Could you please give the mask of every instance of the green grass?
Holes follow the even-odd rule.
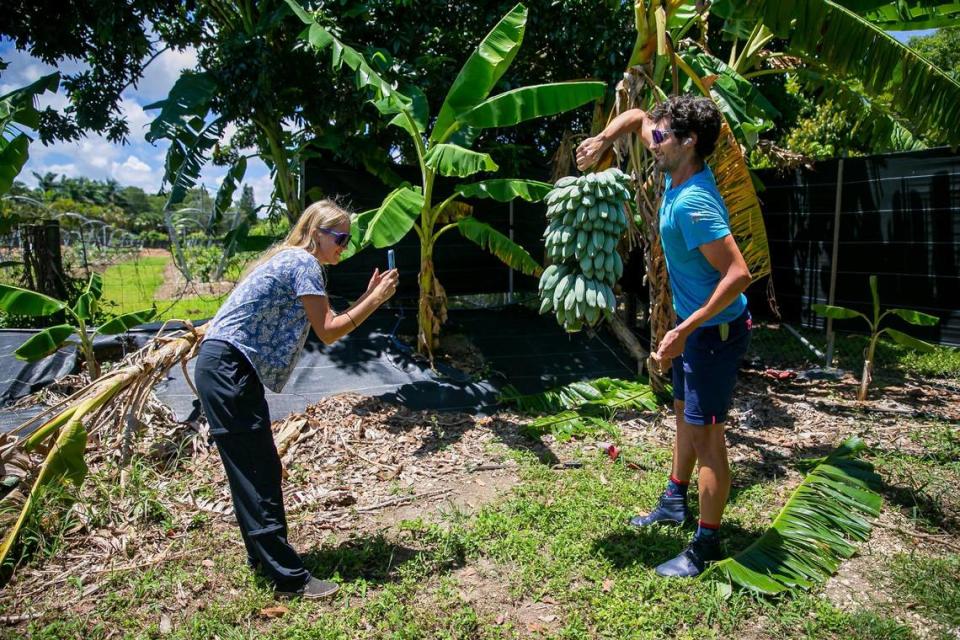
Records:
[[[121,263],[108,267],[104,274],[104,298],[107,302],[106,307],[109,312],[119,314],[148,308],[155,304],[158,311],[156,321],[175,319],[199,320],[213,317],[227,295],[219,296],[189,297],[176,300],[155,300],[155,292],[163,283],[163,273],[170,261],[171,257],[147,257]]]
[[[871,460],[886,485],[882,491],[888,509],[893,508],[900,510],[905,517],[924,527],[960,533],[960,500],[956,488],[960,482],[960,458],[944,459],[946,453],[953,451],[952,447],[956,446],[956,434],[949,431],[950,427],[933,425],[911,434],[911,438],[921,440],[928,449],[920,456],[897,450],[887,449],[875,451]]]
[[[153,567],[112,574],[95,597],[87,599],[81,616],[64,610],[51,619],[34,621],[27,631],[32,638],[156,637],[162,614],[172,617],[171,638],[273,638],[282,639],[385,638],[641,638],[913,638],[912,632],[879,611],[842,612],[816,593],[761,600],[739,592],[728,595],[703,582],[662,580],[653,573],[654,566],[683,548],[693,529],[632,530],[625,519],[654,502],[662,487],[668,449],[628,448],[623,455],[648,471],[636,471],[595,451],[580,452],[583,468],[554,471],[526,453],[512,453],[521,463],[521,482],[503,499],[472,514],[450,510],[440,525],[407,520],[395,531],[314,540],[305,560],[315,575],[334,578],[342,586],[333,603],[285,602],[289,612],[281,618],[266,621],[258,612],[277,603],[267,584],[246,570],[236,531],[230,527],[187,529],[181,534],[186,557]],[[760,534],[780,507],[781,482],[753,482],[738,477],[725,524],[726,552],[734,553]],[[98,488],[132,504],[151,504],[149,471],[139,468],[129,488]],[[519,624],[512,615],[497,625],[498,614],[545,602],[556,619]],[[161,532],[164,515],[149,508],[144,516]],[[65,585],[63,599],[81,594],[85,584]],[[477,567],[474,578],[461,578],[461,569]],[[951,601],[930,604],[945,609]],[[484,595],[469,597],[472,588]]]
[[[135,260],[119,263],[108,267],[103,275],[103,298],[106,302],[105,306],[110,312],[118,314],[140,310],[151,307],[155,302],[154,297],[155,291],[162,285],[164,270],[170,261],[170,257],[143,257]]]
[[[197,320],[211,318],[215,315],[222,303],[226,300],[227,294],[221,296],[183,298],[176,301],[158,301],[157,305],[160,312],[159,320],[176,319],[182,319]]]
[[[921,610],[932,618],[951,627],[960,628],[960,555],[953,554],[940,558],[936,558],[914,553],[912,554],[899,554],[893,558],[887,570],[887,574],[902,598],[918,605]]]

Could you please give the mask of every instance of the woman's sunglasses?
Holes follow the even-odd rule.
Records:
[[[349,243],[351,235],[349,232],[340,232],[328,229],[318,227],[317,230],[325,234],[333,237],[336,245],[344,249]]]
[[[652,133],[652,137],[655,144],[661,144],[667,139],[668,135],[675,131],[672,129],[653,129],[651,133]]]

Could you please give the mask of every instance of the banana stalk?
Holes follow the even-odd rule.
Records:
[[[5,561],[17,540],[24,523],[37,503],[40,490],[68,482],[79,488],[87,471],[84,455],[89,436],[111,425],[122,424],[125,415],[134,422],[143,405],[142,400],[157,381],[176,363],[184,363],[195,355],[203,335],[203,328],[189,330],[172,337],[157,337],[146,346],[128,357],[119,367],[88,385],[62,402],[19,426],[6,435],[0,454],[0,467],[5,473],[19,477],[19,487],[30,486],[26,493],[17,488],[0,500],[0,511],[8,517],[0,519],[0,565]],[[42,421],[46,420],[28,436],[21,435]],[[49,449],[41,460],[36,454],[47,445]]]

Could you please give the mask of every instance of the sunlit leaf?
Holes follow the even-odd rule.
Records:
[[[361,245],[371,244],[377,248],[381,248],[393,245],[405,236],[414,225],[424,206],[424,198],[419,191],[404,186],[390,193],[369,220]]]
[[[492,179],[470,184],[458,185],[455,189],[456,193],[466,198],[490,198],[500,202],[508,202],[518,197],[528,202],[540,202],[554,186],[549,183],[534,180],[512,179]]]
[[[49,296],[15,286],[0,284],[0,311],[10,314],[33,317],[50,315],[66,308],[66,304]]]
[[[479,129],[511,126],[529,120],[565,112],[604,97],[606,86],[603,82],[583,81],[573,81],[560,83],[529,86],[511,90],[488,99],[457,117],[459,121]]]
[[[710,565],[700,579],[726,581],[756,593],[769,595],[795,588],[807,589],[822,583],[837,570],[842,560],[856,552],[855,542],[867,540],[872,527],[870,519],[879,516],[882,499],[874,490],[882,482],[870,465],[856,458],[865,446],[860,438],[850,438],[817,465],[793,493],[768,530],[756,541],[735,556]]]
[[[456,177],[465,177],[480,172],[490,172],[497,171],[499,167],[488,154],[470,150],[454,144],[444,143],[432,146],[427,152],[424,159],[426,165],[441,175]]]
[[[73,325],[62,324],[41,330],[32,336],[17,348],[14,353],[17,359],[32,362],[39,360],[57,351],[77,330]]]
[[[517,54],[523,38],[527,16],[527,9],[521,4],[516,4],[494,27],[479,44],[462,68],[451,86],[438,114],[430,139],[433,142],[444,142],[449,136],[449,132],[460,115],[473,108],[488,96],[490,92],[508,68]]]

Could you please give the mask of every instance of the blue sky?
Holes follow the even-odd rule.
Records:
[[[144,137],[150,122],[157,115],[155,109],[146,113],[142,107],[165,97],[183,69],[196,66],[196,53],[192,49],[180,52],[167,51],[158,56],[147,68],[141,81],[124,92],[120,106],[129,124],[130,132],[127,145],[112,144],[102,136],[92,134],[74,143],[57,143],[45,146],[37,140],[29,147],[29,160],[17,179],[35,187],[36,181],[33,171],[42,174],[50,172],[71,177],[84,177],[101,180],[113,178],[123,185],[137,186],[155,194],[160,189],[167,144],[151,145]],[[0,77],[0,96],[58,69],[39,61],[14,47],[10,40],[3,38],[0,42],[0,59],[10,64]],[[253,186],[257,204],[268,202],[272,187],[268,169],[258,158],[249,163],[244,183]],[[214,194],[227,170],[208,163],[201,175],[201,182]],[[64,108],[68,103],[62,90],[56,94],[46,93],[39,98],[39,107]],[[58,68],[62,73],[76,72],[82,65],[78,62],[68,61]],[[234,132],[227,129],[227,139]]]
[[[90,135],[76,143],[57,143],[47,146],[37,142],[30,145],[30,158],[18,178],[31,186],[37,184],[33,172],[42,174],[49,172],[75,177],[101,179],[113,178],[123,185],[139,186],[148,192],[157,192],[161,185],[166,146],[153,146],[145,141],[144,135],[156,112],[145,112],[142,107],[165,97],[183,69],[196,66],[196,53],[192,49],[180,52],[167,51],[158,56],[147,68],[140,82],[123,92],[121,108],[131,126],[127,145],[110,144],[103,136]],[[0,58],[10,65],[0,76],[0,95],[27,84],[46,74],[57,70],[16,49],[10,40],[0,38]],[[260,159],[250,162],[244,182],[253,186],[258,204],[266,203],[273,189],[268,170]],[[226,170],[208,163],[201,175],[201,181],[212,192],[216,191]],[[40,99],[40,107],[64,108],[68,102],[61,91],[57,94],[44,94]],[[934,30],[890,33],[903,43],[915,35],[927,35]],[[69,73],[81,68],[81,63],[68,61],[60,66],[59,71]],[[233,132],[229,128],[226,134],[227,140]]]

